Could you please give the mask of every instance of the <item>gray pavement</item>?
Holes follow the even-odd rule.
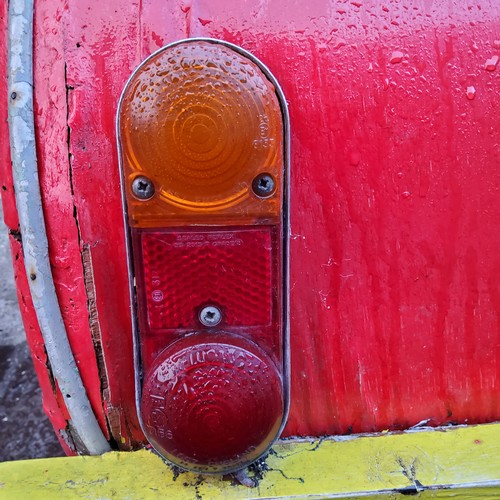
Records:
[[[0,346],[15,346],[25,342],[25,336],[19,312],[14,283],[13,274],[7,229],[3,222],[3,212],[0,203],[0,319]]]
[[[33,367],[19,312],[14,283],[7,229],[3,222],[3,214],[0,202],[0,461],[59,456],[63,454],[51,425],[42,408],[41,394]]]

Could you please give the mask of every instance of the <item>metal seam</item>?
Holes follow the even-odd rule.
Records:
[[[100,454],[110,451],[110,447],[95,417],[77,367],[67,335],[55,289],[50,265],[48,243],[42,206],[37,163],[33,105],[33,0],[10,0],[9,5],[8,32],[9,41],[8,52],[8,119],[11,155],[16,203],[23,242],[24,261],[31,295],[50,364],[69,413],[72,428],[90,454]]]

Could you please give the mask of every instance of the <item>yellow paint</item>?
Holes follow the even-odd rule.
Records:
[[[175,477],[172,471],[159,457],[145,450],[132,453],[109,453],[100,457],[76,457],[0,463],[0,499],[64,499],[79,498],[102,499],[113,498],[126,499],[145,499],[154,498],[193,499],[314,498],[409,498],[396,493],[398,489],[416,486],[424,491],[417,498],[453,498],[457,500],[500,499],[500,423],[441,430],[425,431],[362,437],[345,440],[286,441],[277,443],[265,463],[266,470],[256,489],[240,486],[216,476],[202,476],[186,472]],[[451,485],[454,489],[435,489]]]

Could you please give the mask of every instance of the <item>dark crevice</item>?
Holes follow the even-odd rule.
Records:
[[[52,390],[53,394],[57,397],[57,387],[55,378],[52,369],[46,349],[45,345],[44,344],[45,358],[45,364],[47,373]]]
[[[15,240],[22,245],[22,236],[20,231],[19,228],[15,230],[11,229],[9,231],[9,235]]]
[[[400,493],[402,495],[409,496],[418,495],[421,490],[417,489],[417,487],[415,486],[407,486],[409,487],[402,488],[395,490],[396,493]]]
[[[395,490],[395,492],[399,493],[403,495],[409,495],[407,496],[417,495],[421,492],[427,489],[421,482],[415,479],[413,481],[414,485],[406,487]]]
[[[69,449],[75,453],[78,453],[78,449],[77,451],[75,441],[73,438],[73,435],[69,426],[69,425],[64,429],[60,429],[59,432],[59,436],[60,434],[62,440],[65,442]]]
[[[87,449],[85,445],[81,439],[77,431],[73,429],[72,423],[68,421],[66,431],[67,436],[69,439],[65,441],[71,449],[76,452],[80,454],[89,454]],[[65,435],[60,431],[62,437]]]
[[[45,358],[45,363],[46,371],[51,387],[52,391],[59,407],[59,401],[57,397],[58,393],[57,383],[55,379],[48,355],[45,345],[44,344]],[[77,452],[77,449],[75,445],[75,438],[76,434],[72,430],[69,422],[67,422],[65,430],[59,430],[59,434],[63,440],[72,451]],[[78,451],[80,451],[85,448],[79,448]]]

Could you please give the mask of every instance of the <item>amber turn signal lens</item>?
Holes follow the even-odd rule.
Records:
[[[222,45],[207,42],[180,44],[154,56],[132,77],[124,93],[120,115],[120,130],[130,222],[133,227],[150,227],[165,217],[174,225],[194,220],[203,213],[203,222],[207,223],[207,212],[213,213],[213,223],[230,223],[237,217],[238,222],[254,223],[262,218],[278,217],[282,201],[282,191],[278,189],[269,196],[261,196],[252,188],[254,180],[264,173],[272,177],[276,186],[282,186],[283,158],[283,131],[281,110],[274,86],[251,60]],[[138,176],[146,177],[152,184],[155,194],[152,198],[145,200],[132,190],[132,184]]]

